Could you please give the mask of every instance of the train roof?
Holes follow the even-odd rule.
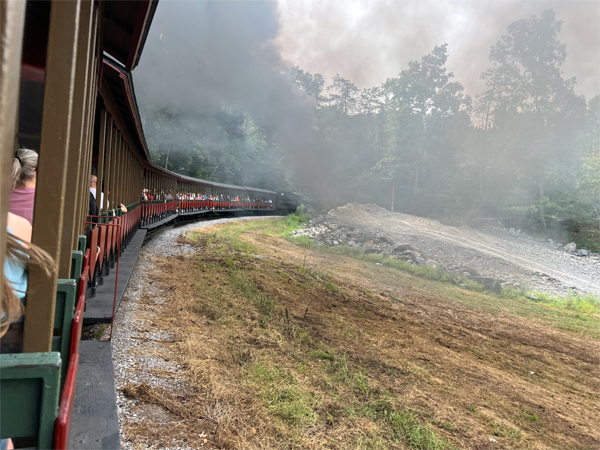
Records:
[[[223,183],[217,182],[211,182],[213,181],[209,182],[211,184],[215,187],[217,187],[229,189],[246,190],[244,187],[240,186]]]
[[[158,4],[158,0],[133,1],[113,0],[104,0],[102,4],[102,24],[103,34],[102,41],[103,49],[116,60],[129,72],[137,66]]]
[[[256,192],[261,192],[273,194],[277,194],[277,192],[270,190],[259,188],[244,186],[245,189],[248,190]]]
[[[130,73],[116,60],[105,53],[103,60],[103,81],[100,89],[102,97],[107,107],[115,112],[114,119],[121,122],[120,128],[125,131],[124,135],[126,139],[130,140],[133,147],[137,148],[142,158],[151,163],[150,156],[145,139],[134,89]]]

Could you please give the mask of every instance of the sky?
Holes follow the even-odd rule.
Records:
[[[468,94],[475,95],[484,89],[479,77],[490,65],[488,57],[491,46],[498,41],[510,23],[536,15],[547,9],[554,9],[563,25],[559,39],[567,45],[567,58],[562,68],[566,78],[577,77],[576,93],[589,99],[600,93],[600,0],[533,1],[497,0],[277,0],[277,12],[279,28],[274,41],[281,57],[287,65],[297,66],[312,73],[321,73],[326,79],[326,85],[336,73],[352,81],[361,88],[375,86],[396,75],[412,60],[418,60],[438,45],[447,43],[449,56],[447,68],[455,74],[455,80],[461,82]]]

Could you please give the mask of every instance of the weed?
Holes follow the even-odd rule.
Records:
[[[519,442],[522,438],[522,432],[516,429],[497,422],[492,422],[491,425],[494,435],[496,436],[508,438]]]
[[[261,396],[273,414],[292,426],[302,426],[314,423],[318,418],[312,407],[312,399],[310,394],[302,392],[298,387],[295,378],[290,374],[284,370],[277,367],[271,369],[266,367],[261,362],[256,362],[249,368],[249,378],[252,383],[258,385],[261,389]]]
[[[294,324],[291,328],[291,336],[296,339],[300,341],[300,343],[305,344],[303,345],[311,346],[313,345],[313,341],[311,337],[305,328],[295,325]]]
[[[99,340],[103,338],[109,326],[108,324],[99,324],[95,330],[94,331],[94,340]]]
[[[576,311],[591,314],[596,314],[600,313],[600,299],[596,296],[592,294],[576,294],[571,292],[565,297],[537,292],[527,297],[529,301],[540,302],[561,309]]]
[[[333,283],[328,281],[329,282],[326,282],[324,287],[326,291],[333,293],[339,292],[339,287]]]
[[[355,389],[359,391],[363,396],[368,396],[371,390],[368,384],[368,380],[364,372],[358,372],[353,374],[352,379],[352,383]]]
[[[322,359],[326,359],[332,361],[335,359],[334,355],[330,353],[320,349],[318,349],[310,352],[310,356],[316,358]]]
[[[339,356],[335,354],[334,350],[321,343],[321,349],[315,350],[310,352],[310,356],[316,358],[328,361],[326,368],[327,371],[333,375],[336,381],[346,383],[351,381],[351,374],[348,366],[347,355]]]
[[[249,280],[247,275],[241,271],[231,270],[229,273],[232,281],[232,285],[246,298],[253,301],[256,304],[258,311],[266,317],[261,318],[263,326],[265,320],[272,316],[275,310],[275,300],[269,296],[265,294],[257,292],[257,286],[253,281]]]
[[[473,414],[477,414],[479,412],[479,408],[475,405],[471,405],[467,407],[467,410]]]
[[[455,430],[455,426],[454,423],[449,421],[442,422],[435,421],[437,422],[433,422],[433,425],[439,428],[443,429],[447,431],[451,431]]]
[[[366,436],[361,436],[358,440],[356,444],[356,450],[387,450],[388,446],[382,438],[373,431],[369,431]]]
[[[394,410],[386,410],[384,414],[384,418],[391,428],[396,438],[400,438],[411,448],[417,450],[443,450],[451,448],[447,441],[437,435],[430,425],[422,425],[418,423],[416,413],[409,409],[398,411]]]
[[[537,422],[539,419],[538,415],[534,413],[530,413],[527,409],[524,409],[521,413],[514,417],[516,423],[523,422],[531,422],[529,423]]]
[[[294,242],[295,243],[300,246],[306,248],[310,248],[314,247],[314,243],[313,242],[309,237],[305,236],[298,236],[291,238]]]

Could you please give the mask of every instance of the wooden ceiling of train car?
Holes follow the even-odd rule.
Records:
[[[106,0],[101,2],[103,19],[102,23],[103,39],[102,43],[104,50],[124,66],[128,72],[134,69],[138,64],[157,5],[159,0],[126,1],[122,0]]]

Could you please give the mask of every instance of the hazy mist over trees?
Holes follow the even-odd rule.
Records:
[[[297,139],[290,130],[295,120],[280,123],[241,102],[223,100],[206,109],[183,113],[150,97],[140,102],[146,136],[155,162],[174,171],[201,178],[274,189],[295,189],[303,192],[311,203],[321,210],[351,201],[370,202],[398,211],[434,217],[471,218],[502,217],[516,225],[541,231],[563,225],[575,232],[578,227],[597,226],[600,213],[600,97],[588,100],[574,93],[575,79],[565,79],[560,71],[568,50],[558,39],[561,23],[550,9],[537,16],[512,22],[490,51],[488,69],[480,75],[487,89],[473,98],[463,92],[463,87],[445,67],[450,48],[440,44],[419,60],[409,62],[405,69],[379,86],[363,89],[338,75],[332,81],[295,67],[285,70],[278,63],[272,66],[303,96],[301,108],[308,108],[313,118],[298,124]]]

